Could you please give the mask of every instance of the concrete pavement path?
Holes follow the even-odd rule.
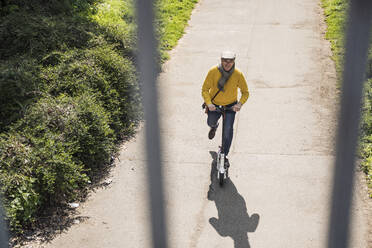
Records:
[[[164,154],[163,154],[170,247],[184,248],[228,247],[241,248],[254,247],[295,248],[326,247],[330,195],[334,157],[334,135],[336,127],[337,93],[335,72],[328,41],[324,40],[323,14],[318,0],[268,0],[264,1],[242,0],[227,1],[219,0],[201,0],[194,11],[185,35],[173,51],[159,78],[159,86]],[[69,230],[42,247],[116,247],[141,248],[150,247],[148,220],[145,157],[143,153],[143,135],[141,130],[137,137],[123,147],[117,165],[112,172],[113,182],[109,188],[95,192],[79,209],[81,216],[87,217],[85,222],[72,226]],[[201,110],[201,85],[209,68],[218,63],[220,51],[228,48],[237,52],[237,66],[246,76],[251,96],[236,117],[234,138],[230,155],[231,166],[230,179],[224,188],[220,188],[210,176],[214,155],[220,141],[220,129],[212,142],[207,139],[206,117]],[[367,218],[357,193],[353,212],[353,219],[351,248],[367,248]]]

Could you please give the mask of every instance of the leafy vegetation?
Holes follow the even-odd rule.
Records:
[[[142,116],[140,96],[136,68],[136,29],[134,4],[133,0],[1,0],[0,5],[0,187],[11,229],[16,232],[21,232],[26,228],[33,228],[39,214],[53,206],[64,204],[78,199],[91,179],[96,176],[103,167],[111,162],[111,156],[117,149],[117,144],[124,138],[134,134],[135,128]],[[196,0],[158,0],[155,5],[157,11],[156,28],[160,45],[159,50],[163,62],[167,57],[166,51],[174,47],[181,36]]]
[[[372,199],[372,40],[371,43],[368,57],[367,78],[364,87],[364,93],[362,111],[362,116],[359,147],[361,159],[361,166],[367,177],[367,181],[370,190],[369,194]],[[322,0],[324,10],[328,27],[326,35],[326,38],[330,40],[333,53],[333,57],[336,63],[336,68],[340,79],[341,77],[343,65],[344,49],[345,26],[346,28],[347,17],[348,1],[344,0]]]

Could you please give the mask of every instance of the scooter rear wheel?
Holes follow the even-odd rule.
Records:
[[[224,173],[217,172],[219,173],[219,185],[222,186],[223,186],[224,182]]]

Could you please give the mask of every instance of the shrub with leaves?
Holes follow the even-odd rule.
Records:
[[[362,115],[361,131],[360,154],[363,160],[362,159],[361,165],[363,170],[367,176],[367,182],[369,186],[370,191],[369,192],[370,197],[372,198],[372,79],[370,79],[365,83],[364,94],[364,101],[362,110],[363,116]]]
[[[16,121],[19,117],[23,115],[28,105],[29,105],[36,101],[40,96],[40,82],[38,79],[39,67],[35,60],[24,60],[20,61],[8,61],[0,64],[0,133],[6,130],[12,122]]]
[[[24,138],[17,134],[0,135],[0,178],[2,194],[5,200],[5,207],[7,211],[7,215],[10,221],[10,224],[13,229],[19,229],[26,223],[32,223],[35,219],[35,214],[40,206],[41,204],[40,194],[36,192],[36,179],[33,174],[33,168],[24,165],[30,165],[30,159],[32,152],[32,148],[26,143]]]
[[[133,62],[121,56],[110,46],[105,46],[100,48],[90,49],[82,51],[75,51],[69,54],[64,54],[60,59],[58,65],[49,67],[44,69],[41,74],[48,93],[54,96],[62,94],[67,94],[71,96],[78,96],[85,92],[89,92],[102,102],[105,109],[110,115],[110,125],[118,136],[127,135],[133,133],[133,128],[139,119],[141,115],[140,94],[137,82],[136,71]]]
[[[137,75],[135,67],[136,39],[134,0],[50,0],[2,0],[0,4],[0,176],[1,190],[4,195],[8,216],[12,229],[19,231],[28,226],[32,226],[38,214],[53,205],[74,200],[85,186],[90,177],[94,176],[109,161],[118,141],[132,134],[142,115]],[[183,31],[196,0],[160,0],[155,3],[157,10],[157,27],[163,61],[167,57],[165,51],[175,46]]]
[[[102,165],[109,163],[110,156],[115,149],[114,142],[114,132],[109,128],[108,121],[109,117],[96,99],[91,96],[85,94],[75,98],[62,95],[57,98],[45,97],[27,111],[23,119],[19,121],[7,135],[2,135],[0,141],[0,173],[3,191],[7,199],[6,206],[11,224],[14,228],[27,224],[32,224],[37,212],[48,206],[75,199],[77,195],[76,190],[85,186],[91,172],[99,170]]]

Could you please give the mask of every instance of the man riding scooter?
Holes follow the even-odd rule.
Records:
[[[225,155],[225,167],[229,168],[229,162],[227,156],[229,152],[233,136],[233,126],[236,112],[240,111],[241,107],[247,100],[249,96],[248,86],[243,74],[239,69],[235,68],[235,62],[236,54],[230,51],[226,51],[221,53],[221,63],[217,66],[212,67],[209,71],[202,86],[202,94],[207,110],[208,117],[207,119],[207,123],[210,128],[208,135],[209,139],[213,139],[218,125],[218,121],[221,116],[221,112],[216,111],[216,106],[224,106],[228,108],[231,107],[233,111],[227,111],[225,117],[225,127],[223,141],[224,146],[223,148]],[[238,102],[237,100],[238,87],[241,92],[241,97]]]

